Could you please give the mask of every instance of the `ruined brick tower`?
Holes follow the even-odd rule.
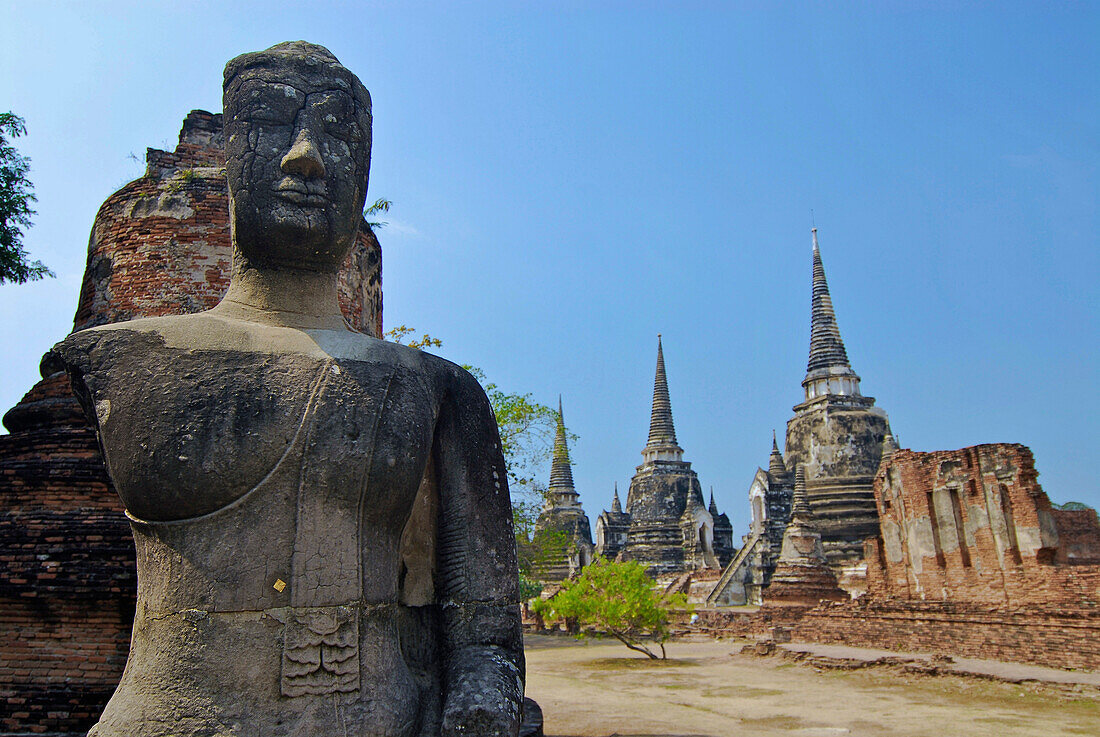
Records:
[[[0,642],[0,734],[84,735],[98,717],[121,675],[128,653],[136,590],[133,540],[120,501],[110,484],[97,441],[69,387],[68,376],[44,360],[43,377],[3,419],[10,435],[0,435]],[[232,255],[220,114],[194,110],[185,118],[175,151],[148,149],[146,174],[109,196],[97,212],[88,247],[88,260],[74,321],[74,331],[121,320],[196,312],[215,306],[228,287]],[[346,319],[354,329],[381,337],[381,249],[365,224],[340,274],[340,301]]]
[[[699,481],[689,462],[683,461],[683,451],[676,440],[661,340],[658,335],[658,349],[648,441],[642,451],[643,464],[638,466],[629,488],[625,517],[629,520],[625,543],[615,552],[618,559],[643,563],[651,574],[658,577],[707,568],[717,568],[728,559],[732,549],[731,530],[718,540],[715,535],[715,519],[705,505]],[[616,544],[606,545],[613,531],[600,528],[614,517],[605,512],[597,522],[597,538],[606,543],[600,554],[610,555]]]
[[[811,337],[807,373],[802,383],[805,400],[794,407],[795,415],[787,423],[785,462],[788,469],[801,467],[805,470],[808,501],[828,559],[844,586],[859,589],[862,576],[863,541],[878,534],[878,520],[872,487],[881,457],[883,442],[890,430],[886,412],[874,406],[874,399],[860,394],[860,378],[852,369],[839,331],[814,227],[812,232],[813,254]]]
[[[559,407],[548,494],[546,503],[536,522],[534,534],[535,542],[544,542],[553,548],[545,562],[540,566],[539,577],[545,581],[560,581],[575,574],[592,560],[593,552],[590,523],[581,505],[574,484],[560,396]]]

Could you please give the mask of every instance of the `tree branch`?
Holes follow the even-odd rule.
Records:
[[[620,632],[612,628],[608,628],[608,631],[617,639],[630,649],[636,651],[644,653],[650,658],[655,660],[659,659],[656,654],[653,653],[642,645],[633,642],[627,638]]]

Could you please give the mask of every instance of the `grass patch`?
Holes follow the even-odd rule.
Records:
[[[741,725],[748,728],[767,728],[787,730],[792,730],[806,727],[807,723],[802,718],[791,715],[776,715],[776,716],[749,718],[742,718],[740,721]]]
[[[700,694],[706,698],[738,697],[759,698],[784,695],[786,692],[780,689],[762,688],[745,685],[739,685],[728,687],[713,687],[705,689]]]
[[[603,658],[595,659],[582,663],[583,667],[599,670],[619,671],[674,668],[695,666],[698,664],[692,660],[676,659],[654,660],[648,658],[634,657],[622,657],[620,658]]]

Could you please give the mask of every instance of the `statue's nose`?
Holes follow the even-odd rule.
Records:
[[[308,129],[303,128],[298,134],[291,148],[279,163],[283,172],[289,174],[298,174],[307,178],[320,178],[325,176],[325,167],[319,151]]]

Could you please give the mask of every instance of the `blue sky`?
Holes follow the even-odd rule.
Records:
[[[748,520],[747,485],[799,400],[809,342],[812,210],[842,334],[865,391],[887,412],[904,448],[951,449],[984,442],[1021,442],[1034,449],[1041,481],[1053,500],[1100,504],[1095,467],[1099,437],[1097,235],[1100,224],[1100,6],[1081,3],[871,4],[668,3],[32,3],[0,2],[0,108],[24,115],[30,133],[18,145],[31,159],[39,211],[25,246],[57,272],[57,280],[0,288],[0,338],[6,348],[0,375],[0,406],[10,408],[35,381],[39,356],[71,329],[90,228],[99,203],[141,173],[144,147],[171,148],[189,109],[220,110],[221,68],[232,55],[299,38],[326,45],[363,80],[373,95],[375,123],[371,192],[395,203],[382,239],[386,326],[406,324],[443,338],[445,357],[479,366],[498,384],[550,404],[562,393],[567,423],[581,437],[573,449],[577,487],[591,518],[609,504],[614,481],[625,491],[646,439],[657,333],[663,333],[674,415],[685,455],[741,533]]]

